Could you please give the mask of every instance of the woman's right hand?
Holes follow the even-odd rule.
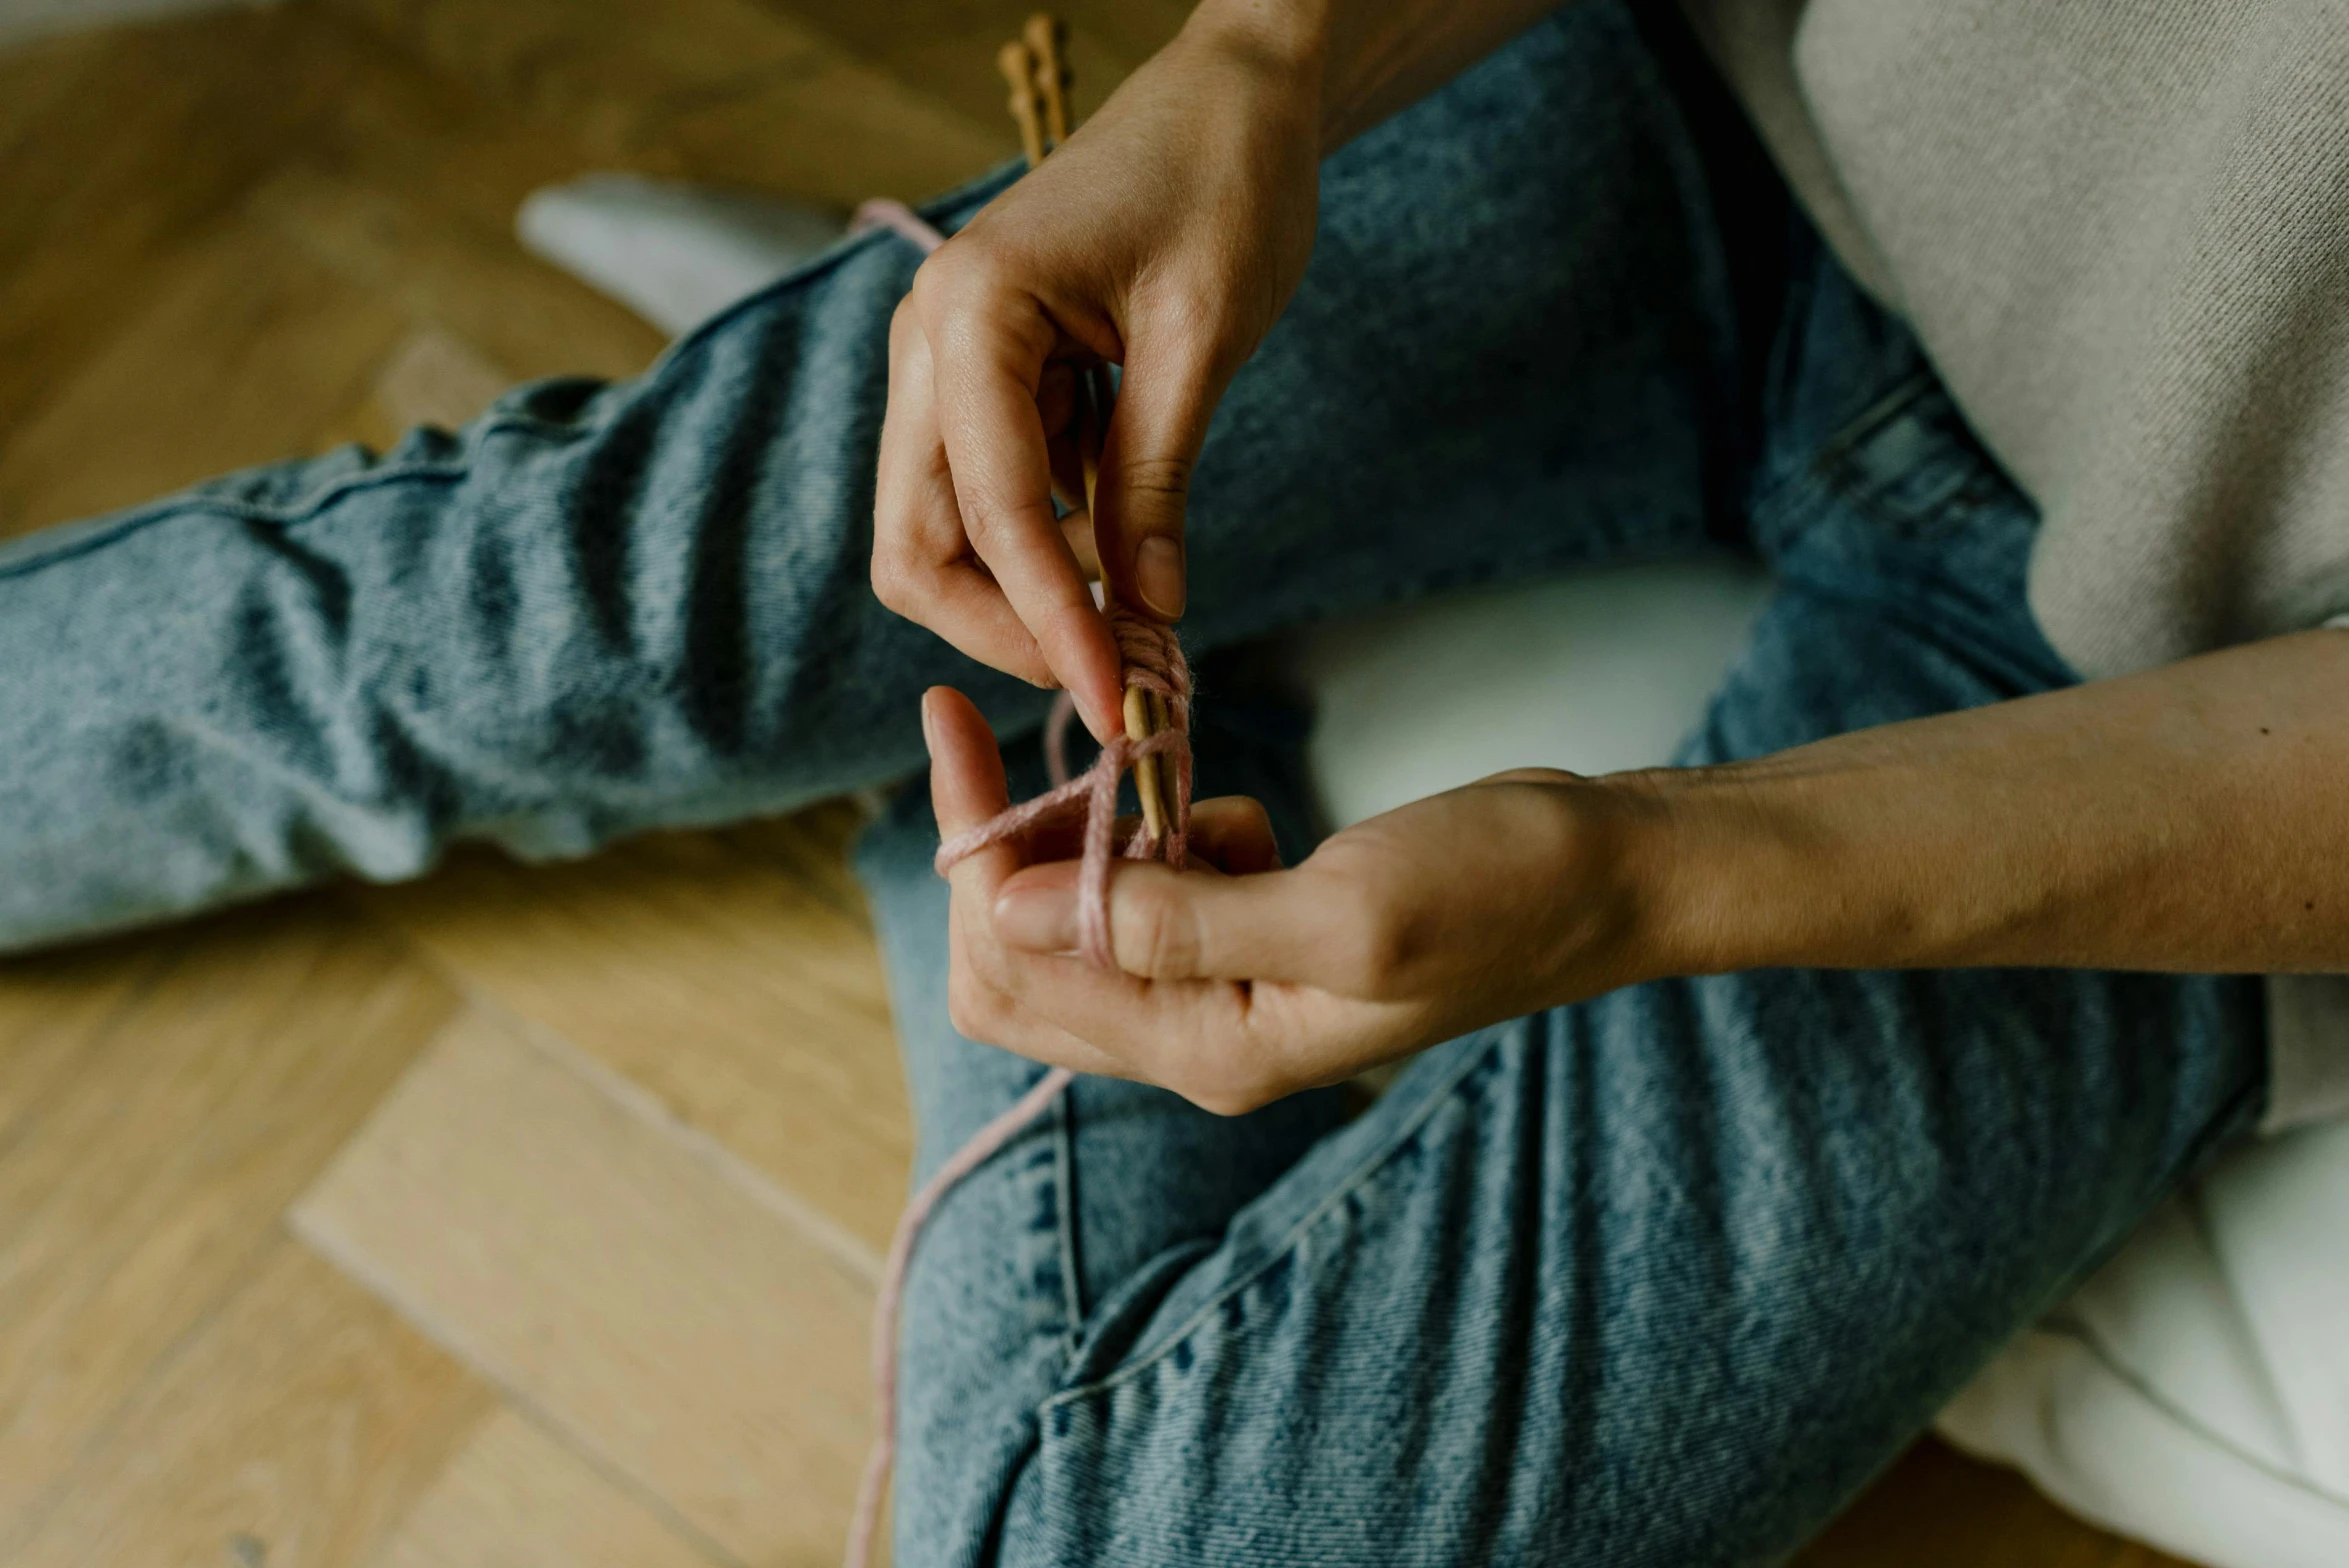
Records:
[[[1287,304],[1311,252],[1323,131],[1319,55],[1282,35],[1281,7],[1227,6],[1208,0],[1174,42],[1138,70],[1064,146],[992,203],[924,263],[892,324],[889,390],[879,463],[873,586],[883,602],[980,660],[1040,685],[1067,687],[1096,737],[1117,731],[1120,656],[1086,584],[1093,537],[1100,541],[1099,571],[1119,603],[1172,622],[1185,607],[1184,512],[1192,469],[1218,398]],[[1052,490],[1081,496],[1071,427],[1076,372],[1106,361],[1124,367],[1098,480],[1099,530],[1082,514],[1056,521]]]

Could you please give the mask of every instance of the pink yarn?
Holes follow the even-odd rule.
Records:
[[[1079,903],[1079,951],[1105,969],[1117,967],[1109,939],[1108,885],[1118,779],[1142,757],[1166,755],[1173,761],[1172,819],[1163,844],[1150,837],[1146,824],[1137,826],[1121,853],[1131,859],[1163,858],[1178,871],[1186,866],[1192,771],[1188,739],[1191,684],[1187,665],[1171,629],[1143,620],[1112,604],[1106,612],[1126,659],[1126,685],[1159,694],[1169,706],[1170,727],[1140,741],[1114,736],[1084,775],[1067,778],[1064,735],[1070,706],[1064,693],[1047,728],[1047,757],[1057,783],[1054,789],[942,844],[934,862],[942,876],[963,859],[1082,806],[1085,812]]]
[[[945,236],[903,203],[889,198],[871,198],[859,205],[849,221],[848,234],[855,235],[877,228],[886,228],[905,238],[925,254],[933,252],[945,243]]]
[[[1108,893],[1119,780],[1143,757],[1164,756],[1172,763],[1171,819],[1163,843],[1139,825],[1122,850],[1127,859],[1163,858],[1178,871],[1186,865],[1193,773],[1189,739],[1193,681],[1174,630],[1132,614],[1113,603],[1104,609],[1124,662],[1124,684],[1156,694],[1168,707],[1169,727],[1140,741],[1113,736],[1083,775],[1071,778],[1066,761],[1066,734],[1074,709],[1064,691],[1047,721],[1045,748],[1054,789],[942,844],[933,862],[942,876],[967,857],[1081,808],[1085,815],[1079,898],[1079,947],[1084,957],[1105,968],[1117,968],[1110,937]],[[1053,1068],[1010,1107],[978,1131],[924,1183],[901,1216],[884,1263],[875,1312],[872,1370],[878,1408],[877,1436],[862,1476],[845,1557],[846,1568],[865,1568],[876,1536],[896,1445],[897,1347],[904,1289],[914,1247],[935,1207],[949,1191],[1042,1115],[1074,1078],[1067,1068]],[[884,198],[864,202],[851,222],[851,233],[886,226],[929,253],[945,242],[942,235],[904,205]]]
[[[1074,1075],[1066,1068],[1055,1068],[963,1145],[919,1190],[900,1219],[884,1266],[882,1287],[877,1303],[872,1372],[878,1403],[878,1434],[862,1476],[846,1556],[847,1568],[865,1568],[879,1524],[883,1495],[893,1463],[895,1445],[896,1341],[904,1284],[912,1249],[931,1211],[951,1188],[984,1162],[1045,1111]]]

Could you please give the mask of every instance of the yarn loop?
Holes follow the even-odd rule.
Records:
[[[1106,613],[1125,658],[1125,685],[1161,696],[1170,714],[1170,728],[1141,739],[1114,735],[1084,774],[1071,778],[1066,764],[1065,737],[1074,706],[1063,693],[1047,723],[1046,755],[1055,785],[1052,790],[942,844],[934,861],[940,875],[984,848],[1019,837],[1036,826],[1082,809],[1085,817],[1079,901],[1079,951],[1098,966],[1116,968],[1109,932],[1108,887],[1112,852],[1129,859],[1163,859],[1177,871],[1186,867],[1192,770],[1189,740],[1191,678],[1174,632],[1111,605]],[[1113,846],[1118,782],[1143,757],[1169,757],[1174,783],[1171,819],[1163,841],[1151,836],[1145,818],[1120,849]]]

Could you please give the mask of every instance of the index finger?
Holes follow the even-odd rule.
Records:
[[[968,697],[951,687],[938,686],[923,693],[921,712],[925,743],[930,755],[932,804],[942,845],[985,825],[1008,807],[1008,780],[991,729]],[[964,890],[989,889],[1019,867],[1023,858],[1014,843],[997,842],[966,856],[949,871],[949,879]]]
[[[1049,454],[1037,402],[1043,371],[1059,335],[1036,301],[1021,293],[965,288],[923,313],[937,385],[940,429],[966,534],[1096,737],[1105,739],[1120,730],[1121,676],[1120,655],[1052,508]]]

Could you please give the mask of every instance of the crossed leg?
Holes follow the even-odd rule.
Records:
[[[1999,1344],[2061,1298],[2201,1156],[2257,1118],[2265,1084],[2259,993],[2247,980],[2032,970],[1769,971],[1653,983],[1497,1026],[1425,1053],[1386,1098],[1350,1124],[1320,1095],[1222,1121],[1155,1090],[1081,1079],[1065,1105],[949,1197],[917,1252],[905,1319],[898,1560],[911,1564],[1586,1563],[1614,1568],[1774,1561],[1792,1551],[1910,1439]],[[1789,296],[1781,399],[1748,516],[1782,586],[1681,762],[1697,765],[1773,751],[1850,729],[2030,694],[2074,679],[2033,625],[2022,592],[2034,516],[1973,443],[1937,385],[1828,265]],[[955,1035],[944,1013],[945,902],[919,797],[910,795],[864,848],[931,1165],[1040,1070]],[[1291,775],[1268,756],[1246,770],[1275,790]]]
[[[916,700],[925,685],[951,680],[1008,730],[1034,724],[1045,699],[881,609],[866,584],[888,321],[920,257],[886,233],[851,242],[702,326],[634,382],[551,382],[515,392],[462,432],[419,431],[380,459],[356,450],[233,476],[135,510],[15,543],[0,561],[0,950],[166,917],[348,871],[383,880],[417,874],[455,839],[490,839],[526,856],[575,855],[638,828],[725,820],[900,776],[921,762]],[[1232,387],[1200,460],[1191,510],[1195,647],[1208,648],[1314,614],[1600,556],[1693,547],[1714,518],[1726,458],[1712,411],[1738,377],[1735,307],[1702,161],[1660,70],[1618,5],[1561,15],[1327,165],[1319,252],[1286,318]],[[1000,174],[931,209],[951,231],[1002,185]],[[1530,537],[1512,521],[1536,512],[1555,526]]]
[[[1430,1052],[1374,1111],[1344,1126],[1317,1096],[1223,1124],[1145,1090],[1094,1082],[944,1208],[909,1302],[903,1561],[1744,1561],[1782,1553],[1871,1470],[1983,1354],[2051,1298],[2259,1097],[2257,1015],[2247,987],[2217,981],[1987,972],[1931,975],[1754,974],[1649,986],[1498,1027]],[[646,825],[725,819],[896,775],[919,761],[913,695],[950,680],[1016,730],[1043,701],[882,612],[863,585],[886,323],[917,259],[885,235],[851,244],[708,324],[634,383],[525,388],[463,432],[254,472],[0,551],[0,947],[162,917],[344,871],[409,876],[459,837],[562,855]],[[1193,491],[1193,642],[1209,648],[1317,613],[1588,560],[1691,549],[1722,530],[1745,334],[1704,148],[1623,6],[1564,11],[1436,98],[1331,160],[1316,261],[1287,318],[1231,389]],[[2011,695],[2063,678],[2017,619],[2024,520],[1984,482],[1871,495],[1859,436],[1797,466],[1844,479],[1762,532],[1789,584],[1688,760],[1764,751],[1851,726]],[[897,822],[870,847],[929,1163],[1024,1083],[1030,1068],[953,1037],[933,996],[943,927],[918,823]],[[996,188],[985,182],[935,209],[951,229]]]

